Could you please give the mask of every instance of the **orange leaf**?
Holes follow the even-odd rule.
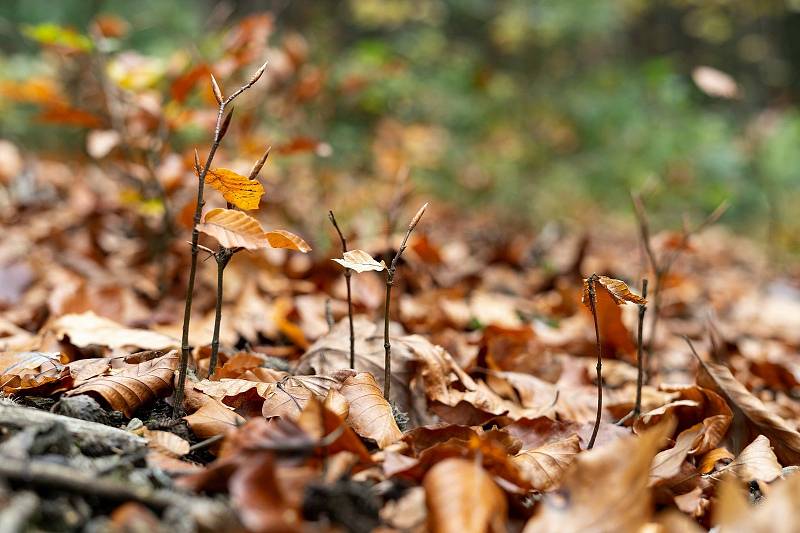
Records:
[[[618,306],[627,302],[639,305],[646,305],[646,299],[631,292],[627,284],[620,280],[603,276],[596,277],[596,284],[604,288]],[[583,305],[589,306],[589,281],[591,278],[584,279],[584,287],[582,301]]]
[[[245,419],[227,407],[220,401],[212,398],[211,401],[206,402],[203,406],[192,414],[184,417],[192,431],[201,439],[206,439],[217,435],[226,433],[229,429],[234,428],[244,423]]]
[[[428,508],[428,529],[435,533],[483,533],[490,531],[497,533],[506,531],[507,502],[504,495],[486,471],[477,462],[456,458],[450,458],[437,463],[426,475],[423,483],[426,493],[426,500]]]
[[[205,178],[205,182],[221,193],[226,200],[240,209],[249,210],[257,209],[259,205],[261,197],[264,193],[264,189],[260,182],[256,180],[252,180],[231,170],[222,168],[218,168],[209,170]]]
[[[281,248],[299,251],[305,253],[311,251],[311,247],[300,237],[290,232],[283,230],[273,230],[265,233],[264,236],[267,240],[272,248]]]

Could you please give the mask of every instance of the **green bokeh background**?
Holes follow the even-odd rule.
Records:
[[[230,23],[255,11],[273,10],[277,33],[300,32],[308,42],[312,63],[324,67],[331,88],[354,75],[369,81],[364,91],[305,104],[316,118],[305,133],[328,142],[334,153],[318,166],[369,172],[373,156],[370,147],[380,123],[390,117],[402,125],[421,125],[436,132],[434,163],[413,170],[421,187],[470,209],[484,209],[538,225],[549,220],[569,220],[586,225],[606,213],[630,216],[629,190],[645,190],[656,227],[678,226],[685,212],[697,220],[727,197],[733,205],[723,220],[737,230],[796,253],[800,245],[795,205],[800,199],[800,115],[797,108],[800,67],[800,1],[750,0],[569,0],[355,0],[339,2],[280,2],[9,0],[0,3],[0,78],[22,78],[40,68],[38,45],[20,35],[24,24],[56,23],[84,30],[97,12],[115,13],[133,27],[125,45],[148,55],[165,57],[181,48],[213,57],[213,44],[206,41],[210,25]],[[69,147],[76,135],[60,130],[46,132],[13,110],[5,110],[0,120],[0,137],[10,139],[30,151]],[[739,83],[739,99],[712,98],[696,86],[690,73],[703,64],[728,73]]]

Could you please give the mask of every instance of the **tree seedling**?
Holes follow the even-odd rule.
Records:
[[[635,421],[641,413],[641,406],[642,390],[644,378],[643,349],[643,325],[647,306],[641,303],[638,306],[637,350],[637,385],[634,409],[616,423],[622,425],[631,418]],[[648,279],[642,279],[642,298],[646,300],[648,289]]]
[[[643,305],[647,305],[645,299],[631,292],[627,285],[622,281],[604,276],[600,276],[595,273],[584,280],[582,303],[590,309],[593,318],[596,340],[597,362],[596,366],[597,380],[597,407],[595,423],[587,448],[592,450],[598,433],[602,414],[602,348],[597,310],[597,291],[598,285],[612,300],[614,304],[621,305],[627,302]]]
[[[352,269],[345,266],[344,276],[345,276],[346,287],[348,307],[348,311],[350,343],[350,368],[355,369],[355,350],[354,348],[355,342],[353,316],[353,309],[351,291],[351,283]],[[329,211],[329,219],[337,232],[341,242],[343,257],[348,253],[347,242],[343,234],[338,225],[335,217],[333,211]]]
[[[688,247],[691,237],[717,221],[728,209],[729,203],[724,201],[701,223],[693,228],[689,227],[688,223],[684,217],[684,226],[675,245],[671,246],[671,250],[660,256],[656,255],[651,237],[649,221],[641,195],[631,192],[632,201],[639,228],[640,238],[652,272],[654,276],[654,284],[652,294],[652,317],[645,347],[645,374],[649,377],[653,350],[660,313],[663,285],[674,264]]]
[[[216,259],[218,268],[214,334],[212,340],[212,357],[209,368],[211,376],[215,370],[219,345],[219,336],[223,290],[224,270],[233,255],[243,249],[284,248],[307,252],[311,250],[308,244],[296,235],[282,230],[264,231],[256,219],[237,209],[248,210],[258,209],[264,190],[257,177],[269,154],[269,148],[256,163],[248,176],[240,175],[232,170],[221,168],[211,169],[211,162],[229,126],[232,113],[225,114],[225,109],[232,100],[254,84],[261,76],[266,66],[266,62],[247,83],[227,98],[223,98],[220,87],[212,75],[212,87],[219,106],[218,118],[212,146],[204,165],[200,165],[199,156],[195,152],[195,169],[198,175],[198,191],[191,242],[192,256],[185,308],[178,382],[176,386],[173,416],[178,417],[183,399],[190,349],[188,338],[192,299],[197,267],[197,257],[199,249],[199,233],[203,232],[215,238],[220,244],[218,251],[213,253]],[[201,218],[204,203],[203,190],[206,183],[221,192],[229,207],[212,209]]]
[[[391,347],[389,335],[390,309],[391,290],[393,285],[396,268],[399,260],[406,248],[408,239],[426,210],[428,203],[425,203],[416,213],[409,224],[407,230],[400,247],[394,256],[389,266],[386,270],[386,291],[384,313],[384,346],[385,350],[384,397],[388,402],[390,398],[391,368]]]

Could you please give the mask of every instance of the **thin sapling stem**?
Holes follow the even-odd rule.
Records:
[[[588,284],[589,302],[591,311],[593,318],[596,337],[597,362],[596,366],[597,380],[597,410],[595,422],[591,436],[588,444],[587,449],[592,449],[594,445],[599,429],[602,411],[602,348],[599,329],[597,313],[596,293],[596,289],[595,285],[598,279],[598,275],[594,273],[587,280]]]
[[[384,397],[388,402],[390,398],[391,368],[391,347],[389,335],[390,309],[391,290],[394,282],[394,277],[398,261],[402,255],[406,248],[408,239],[426,210],[428,203],[425,203],[417,212],[409,224],[408,228],[400,247],[395,255],[386,271],[386,288],[384,318],[384,337],[385,359],[384,386]]]
[[[345,268],[344,273],[346,285],[348,308],[350,351],[350,368],[355,369],[355,348],[354,350],[355,341],[353,315],[353,309],[351,291],[351,282],[352,272],[350,268]],[[329,219],[336,230],[341,241],[342,250],[343,254],[348,251],[346,238],[344,236],[338,225],[335,217],[333,211],[329,211]]]
[[[176,386],[173,407],[173,417],[177,418],[181,411],[188,365],[191,347],[189,343],[189,333],[194,286],[196,277],[199,235],[198,225],[201,220],[202,211],[204,204],[204,186],[206,176],[210,169],[213,160],[223,138],[229,127],[232,115],[232,110],[226,115],[226,109],[231,102],[243,92],[254,85],[265,71],[267,63],[264,63],[248,81],[227,98],[223,98],[220,87],[212,75],[211,80],[214,93],[219,105],[213,140],[209,153],[201,170],[198,174],[197,194],[193,224],[191,246],[191,263],[185,303],[181,345],[181,353],[178,382]]]
[[[211,353],[209,365],[208,377],[210,380],[215,371],[218,360],[219,344],[219,339],[221,324],[223,293],[224,270],[232,257],[239,249],[232,249],[222,247],[214,254],[217,265],[217,285],[214,326],[211,347]]]
[[[638,304],[638,325],[637,348],[637,363],[638,367],[636,395],[634,407],[631,412],[617,422],[618,425],[622,425],[631,418],[635,421],[641,413],[641,406],[642,390],[644,379],[644,362],[643,357],[644,353],[643,346],[643,327],[647,304]],[[648,289],[648,278],[642,279],[642,298],[646,300]]]

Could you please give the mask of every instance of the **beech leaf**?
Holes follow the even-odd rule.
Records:
[[[428,471],[423,482],[428,510],[428,529],[435,533],[484,533],[488,531],[499,533],[506,531],[507,502],[503,493],[490,476],[477,462],[458,458],[450,458],[439,462]]]
[[[173,374],[178,365],[179,355],[177,351],[173,350],[166,355],[136,364],[126,364],[115,374],[107,376],[100,376],[92,379],[65,394],[70,395],[88,394],[105,401],[112,409],[120,411],[128,417],[132,416],[139,407],[159,397],[165,396],[172,390]]]
[[[394,418],[390,404],[385,400],[375,378],[369,373],[361,372],[344,380],[339,391],[350,403],[347,421],[360,436],[375,440],[380,448],[384,448],[400,439],[403,435]]]
[[[260,182],[256,180],[252,180],[231,170],[222,168],[210,169],[206,175],[205,182],[222,194],[226,201],[241,209],[248,210],[258,209],[261,197],[264,193],[264,189]]]
[[[358,273],[369,271],[381,271],[387,268],[384,261],[379,262],[366,252],[359,249],[344,252],[342,259],[337,258],[331,259],[346,268],[350,269]]]
[[[287,249],[298,251],[305,253],[311,251],[311,247],[300,237],[290,232],[283,230],[272,230],[265,233],[264,237],[272,248]]]
[[[202,223],[197,226],[198,230],[213,237],[223,246],[227,248],[236,248],[257,249],[270,247],[265,237],[264,230],[256,219],[241,211],[230,209],[217,208],[206,212]]]
[[[626,283],[620,280],[604,276],[600,276],[596,278],[596,284],[605,289],[617,305],[621,305],[627,302],[639,305],[646,305],[647,301],[640,296],[633,293],[629,288]],[[582,300],[583,305],[589,306],[589,280],[592,278],[585,278]]]
[[[556,486],[566,470],[573,462],[580,451],[580,438],[575,434],[566,439],[560,440],[543,445],[534,449],[522,450],[514,457],[513,461],[523,472],[526,478],[530,480],[532,486],[534,490],[544,491]]]

